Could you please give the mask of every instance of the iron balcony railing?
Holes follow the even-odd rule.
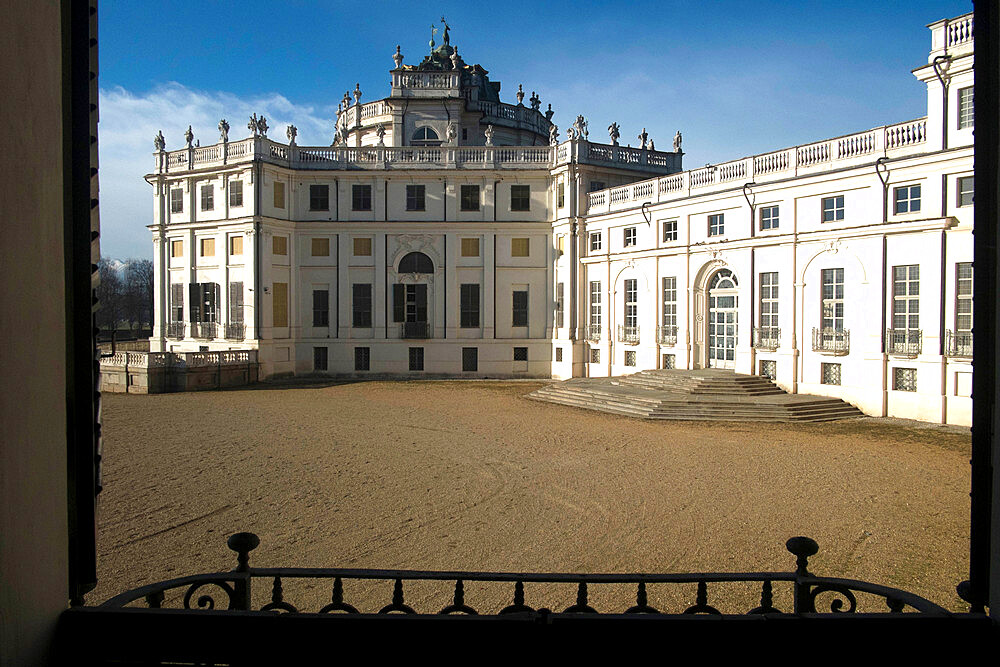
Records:
[[[774,350],[778,349],[780,342],[780,327],[756,327],[752,329],[753,347],[757,349],[768,350]]]
[[[812,328],[812,351],[838,355],[845,355],[849,353],[850,345],[850,330],[846,329],[818,328]]]
[[[193,338],[208,339],[213,339],[217,337],[217,322],[191,322],[191,335]]]
[[[170,321],[167,326],[167,335],[169,338],[184,339],[185,325],[183,321]]]
[[[657,327],[657,343],[668,346],[673,346],[677,344],[678,334],[678,327],[675,325],[661,325]]]
[[[429,322],[403,322],[401,326],[401,338],[406,339],[426,339],[430,338],[430,327]]]
[[[885,335],[885,345],[887,354],[914,357],[920,354],[922,350],[922,330],[908,329],[887,329]]]
[[[633,345],[638,344],[640,340],[638,326],[631,326],[619,325],[617,329],[617,341]]]
[[[226,339],[231,340],[244,340],[245,336],[246,326],[242,321],[237,323],[226,323]]]
[[[594,341],[599,341],[602,337],[602,329],[601,325],[588,325],[584,327],[584,336],[585,340]]]
[[[250,568],[249,553],[261,543],[254,533],[236,533],[228,539],[228,547],[239,555],[234,571],[182,577],[148,585],[120,594],[101,604],[102,608],[124,608],[142,601],[150,608],[255,612],[378,614],[462,614],[541,622],[567,614],[650,615],[658,616],[704,614],[713,617],[767,614],[785,616],[822,613],[827,604],[830,614],[919,612],[928,615],[947,617],[952,614],[926,599],[901,590],[855,580],[816,576],[808,571],[808,558],[818,553],[818,544],[807,536],[788,539],[786,549],[796,557],[796,570],[785,572],[654,574],[565,574],[303,568]],[[589,600],[590,587],[598,586],[603,593],[623,586],[635,586],[635,605],[600,611]],[[493,609],[474,609],[466,600],[467,583],[475,600],[491,583],[511,586],[509,605],[501,602]],[[330,602],[317,609],[302,609],[285,598],[286,584],[292,594],[307,595],[318,583],[324,579],[331,590]],[[418,609],[405,599],[404,583],[424,582],[419,587],[425,601],[428,581],[442,588],[441,601],[430,608]],[[681,602],[677,609],[659,609],[650,604],[649,587],[654,595],[669,589],[687,597],[684,587],[696,584],[693,601]],[[374,604],[349,597],[373,586],[357,582],[385,582],[386,600]],[[730,600],[749,585],[759,589],[759,598],[737,608]],[[255,580],[269,583],[270,595],[252,594]],[[253,599],[270,598],[266,603],[254,605]],[[548,603],[553,609],[541,608],[539,602]]]
[[[973,354],[973,335],[971,331],[961,331],[955,332],[951,330],[946,330],[946,356],[960,358],[971,358]]]

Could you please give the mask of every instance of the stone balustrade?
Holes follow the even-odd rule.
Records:
[[[257,381],[258,375],[257,350],[227,350],[203,352],[120,352],[100,358],[101,390],[114,393],[158,393],[220,388],[230,386],[243,386]]]
[[[708,193],[740,186],[748,182],[758,183],[832,169],[868,163],[883,155],[891,157],[903,156],[923,149],[927,139],[926,117],[889,126],[885,126],[855,134],[741,159],[717,165],[711,165],[633,184],[590,193],[587,198],[587,212],[592,214],[634,207],[646,202],[654,203],[672,200],[703,192]],[[591,146],[590,154],[604,155]]]
[[[680,154],[660,152],[599,144],[577,140],[564,142],[557,146],[369,146],[365,147],[323,146],[317,147],[282,144],[265,137],[252,137],[247,139],[206,147],[154,153],[155,167],[161,173],[177,173],[192,170],[244,163],[257,159],[295,169],[339,170],[348,169],[468,168],[475,169],[547,169],[572,161],[606,165],[624,164],[631,168],[657,173],[679,170]]]

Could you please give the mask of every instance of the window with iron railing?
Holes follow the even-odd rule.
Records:
[[[777,350],[780,344],[780,328],[776,327],[755,327],[752,332],[752,339],[753,347],[757,349],[770,350]]]
[[[619,325],[617,329],[617,341],[629,344],[638,344],[640,340],[639,333],[639,327],[635,326]]]
[[[846,329],[820,328],[813,328],[812,333],[812,351],[840,355],[848,354],[850,347],[850,330]]]

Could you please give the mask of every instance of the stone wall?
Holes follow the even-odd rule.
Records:
[[[255,350],[177,353],[165,352],[153,353],[131,352],[120,352],[101,359],[101,391],[116,393],[130,393],[149,394],[200,390],[249,385],[258,381],[259,369]]]

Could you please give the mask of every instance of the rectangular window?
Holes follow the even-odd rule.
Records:
[[[973,264],[969,262],[956,264],[956,318],[955,329],[961,336],[971,334],[973,322]]]
[[[772,381],[776,379],[776,360],[762,360],[759,361],[759,375]]]
[[[672,353],[666,354],[662,354],[661,363],[661,369],[676,369],[676,355]]]
[[[275,208],[284,209],[285,207],[285,182],[275,181],[273,187],[273,204]]]
[[[313,289],[313,327],[329,327],[329,290],[325,289]]]
[[[530,248],[528,238],[511,238],[511,257],[528,257]]]
[[[357,237],[353,239],[353,252],[354,256],[372,256],[372,239],[369,237]]]
[[[724,214],[714,214],[708,216],[708,236],[718,236],[724,234]]]
[[[602,232],[594,232],[590,234],[590,251],[600,251],[602,248]]]
[[[184,320],[183,312],[184,298],[184,288],[183,284],[173,282],[170,286],[170,321],[173,323],[182,323]]]
[[[678,238],[678,220],[670,220],[668,221],[664,221],[662,225],[662,237],[664,242],[676,241]]]
[[[330,255],[330,238],[311,238],[311,255],[315,257],[325,257]]]
[[[919,330],[919,265],[893,266],[892,330],[902,332],[915,332]],[[905,342],[910,342],[908,337]]]
[[[623,243],[624,247],[629,247],[637,245],[637,235],[635,227],[628,227],[624,229],[623,238]]]
[[[352,321],[353,327],[360,328],[367,328],[372,326],[372,284],[352,284]]]
[[[677,281],[676,277],[662,277],[662,325],[671,330],[663,332],[672,335],[676,335],[677,315]]]
[[[480,238],[461,238],[461,257],[480,257]]]
[[[512,294],[512,327],[524,327],[528,326],[528,290],[514,290]]]
[[[310,211],[328,211],[330,207],[329,202],[329,185],[315,184],[310,184]]]
[[[239,256],[243,254],[243,236],[231,236],[229,242],[229,254],[235,256]]]
[[[599,191],[605,189],[605,183],[601,181],[596,181],[592,180],[590,183],[589,192]]]
[[[589,323],[591,327],[598,328],[601,326],[602,314],[602,293],[600,281],[592,281],[589,283],[590,297],[590,318]]]
[[[917,374],[915,368],[893,368],[893,389],[897,391],[917,392]]]
[[[410,184],[406,186],[406,211],[425,211],[425,186]]]
[[[760,274],[759,289],[760,296],[759,309],[760,343],[762,347],[769,347],[777,341],[779,332],[778,324],[779,298],[778,272],[765,272]]]
[[[328,348],[325,346],[321,347],[313,347],[314,355],[314,371],[328,371]]]
[[[591,364],[596,364],[600,363],[600,348],[590,348],[590,355],[589,359]]]
[[[636,330],[638,326],[638,315],[637,308],[638,304],[637,279],[626,279],[624,282],[624,323],[627,335]]]
[[[959,106],[958,121],[958,129],[970,128],[974,126],[974,91],[973,87],[962,88],[958,92],[958,102]]]
[[[204,238],[200,240],[200,256],[205,257],[211,257],[215,255],[215,238]]]
[[[764,230],[777,229],[779,226],[779,206],[768,206],[760,208],[759,219],[759,226],[760,230]]]
[[[272,287],[273,292],[272,307],[272,325],[275,327],[288,327],[288,284],[275,282]]]
[[[355,371],[370,371],[370,348],[366,347],[354,347],[355,365]]]
[[[920,212],[921,185],[913,185],[900,187],[894,189],[894,210],[895,214],[900,214]]]
[[[555,348],[555,361],[558,362],[562,362],[563,358],[563,348],[559,347]]]
[[[229,310],[228,323],[235,325],[241,325],[244,321],[244,300],[243,282],[229,282]]]
[[[821,327],[824,331],[843,331],[844,327],[844,268],[822,270],[822,304]]]
[[[564,282],[559,282],[556,286],[556,298],[555,321],[555,327],[559,328],[564,326]]]
[[[636,350],[626,350],[624,354],[624,365],[630,367],[636,366]]]
[[[971,206],[974,204],[974,177],[969,176],[967,177],[961,177],[957,179],[958,200],[957,203],[958,207]]]
[[[480,284],[460,284],[460,327],[478,328],[480,325]]]
[[[171,213],[179,213],[183,212],[183,190],[179,188],[174,188],[170,190],[170,207]]]
[[[409,371],[424,371],[424,347],[410,347],[408,351],[409,353]]]
[[[393,322],[416,323],[424,326],[410,325],[403,327],[404,332],[422,333],[426,334],[428,329],[427,284],[409,284],[397,283],[393,286]]]
[[[172,240],[171,243],[171,257],[179,258],[183,257],[183,241],[179,240]]]
[[[528,361],[528,347],[513,347],[513,361]]]
[[[822,198],[821,202],[822,212],[822,222],[827,222],[840,221],[844,220],[844,195],[839,195],[832,197]]]
[[[462,211],[476,211],[480,210],[480,189],[479,185],[473,185],[463,184],[460,188],[460,207]]]
[[[565,243],[566,235],[558,235],[556,239],[556,257],[562,256],[565,252]]]
[[[510,211],[530,211],[530,185],[511,185],[511,196]]]
[[[233,180],[229,182],[229,207],[243,207],[243,180]]]
[[[478,348],[474,347],[462,347],[462,368],[463,372],[478,372]]]
[[[821,363],[821,383],[828,385],[842,385],[841,379],[842,365],[839,363]]]
[[[557,207],[564,207],[565,203],[565,184],[561,182],[557,184]]]
[[[272,239],[272,254],[287,256],[287,237],[283,236],[274,236]]]
[[[352,210],[357,211],[372,211],[372,186],[369,184],[352,184]]]
[[[190,317],[192,322],[203,323],[213,323],[218,321],[218,306],[220,302],[219,293],[219,285],[215,283],[189,283],[190,295]]]
[[[214,209],[214,185],[208,184],[200,187],[201,201],[201,211],[210,211]]]

